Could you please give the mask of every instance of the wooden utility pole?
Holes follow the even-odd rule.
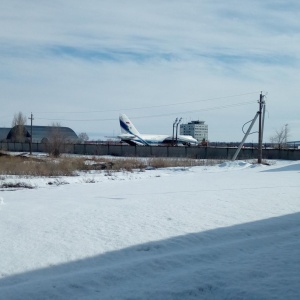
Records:
[[[258,141],[258,163],[261,164],[262,162],[262,148],[263,130],[263,117],[262,112],[264,105],[264,95],[262,95],[262,91],[260,95],[259,106],[259,112],[258,110],[259,118],[259,124]]]
[[[30,155],[32,155],[32,127],[33,119],[33,115],[31,112],[31,117],[29,119],[31,120],[30,135]]]

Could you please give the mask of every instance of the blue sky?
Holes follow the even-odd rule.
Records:
[[[155,0],[95,1],[65,1],[7,0],[0,3],[0,87],[1,104],[5,103],[0,113],[0,127],[9,127],[15,113],[21,111],[28,116],[33,112],[35,125],[50,125],[54,122],[70,127],[78,133],[87,132],[90,137],[95,139],[118,134],[120,130],[118,120],[119,113],[126,113],[142,133],[172,133],[172,124],[176,117],[182,117],[185,122],[201,119],[209,125],[209,140],[214,141],[240,141],[243,136],[241,129],[243,124],[253,118],[257,110],[260,90],[267,95],[267,114],[265,130],[265,142],[281,127],[289,123],[291,141],[300,139],[299,97],[300,59],[300,4],[296,1],[200,1],[196,0],[180,1]],[[257,141],[256,135],[252,135],[249,140]]]

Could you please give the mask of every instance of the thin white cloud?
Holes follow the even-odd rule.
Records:
[[[297,79],[299,75],[299,26],[299,4],[295,1],[283,1],[272,1],[188,1],[91,1],[87,2],[77,1],[22,1],[12,0],[0,5],[0,26],[5,29],[0,32],[0,86],[3,100],[8,103],[5,113],[0,113],[2,126],[10,126],[10,121],[17,109],[28,113],[37,111],[36,120],[46,126],[51,122],[37,112],[52,111],[49,118],[73,119],[102,117],[101,113],[83,115],[63,113],[73,111],[80,112],[119,109],[128,108],[126,112],[133,117],[171,113],[179,113],[191,110],[196,112],[183,116],[186,120],[200,118],[208,122],[211,140],[239,140],[241,136],[240,126],[255,114],[257,105],[202,112],[205,103],[196,103],[158,109],[130,110],[131,108],[204,99],[263,90],[269,92],[269,125],[265,126],[270,135],[272,130],[292,120],[291,130],[292,136],[299,139],[299,123],[295,122],[295,111],[299,110]],[[73,128],[78,132],[85,131],[111,134],[118,131],[118,113],[106,112],[105,117],[116,121],[98,122],[78,122],[66,121],[62,123]],[[170,132],[174,116],[137,121],[141,131]],[[226,100],[227,104],[234,103],[235,98]],[[284,99],[288,99],[289,105],[284,104]]]

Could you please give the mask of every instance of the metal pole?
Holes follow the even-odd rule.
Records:
[[[285,135],[284,133],[285,140],[285,146],[287,149],[287,145],[288,131],[288,124],[285,124]]]
[[[178,143],[178,126],[182,119],[183,118],[180,118],[176,125],[176,146]]]
[[[177,122],[178,118],[176,118],[173,124],[173,128],[172,141],[172,146],[174,146],[174,136],[175,126]]]
[[[259,129],[258,146],[258,163],[261,164],[262,162],[262,136],[263,138],[262,129],[262,110],[264,102],[263,99],[264,97],[261,92],[260,96],[259,105]]]
[[[264,127],[265,117],[266,105],[264,101],[263,105],[264,103],[263,107],[263,111],[262,124],[262,141],[263,141]]]
[[[30,155],[32,155],[32,127],[33,119],[33,115],[31,112],[31,117],[29,119],[31,120],[30,135]]]
[[[232,159],[233,162],[237,157],[243,145],[251,130],[259,114],[259,112],[257,112],[248,129],[243,139],[235,153]]]

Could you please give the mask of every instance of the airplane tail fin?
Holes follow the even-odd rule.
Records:
[[[119,118],[120,122],[121,132],[124,133],[131,134],[139,136],[141,134],[138,131],[129,119],[125,114],[121,114]]]

